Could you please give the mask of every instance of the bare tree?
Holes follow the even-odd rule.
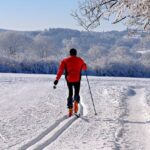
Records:
[[[80,0],[79,7],[80,8],[72,13],[72,14],[74,18],[78,20],[79,24],[88,30],[98,27],[100,24],[102,19],[109,20],[114,24],[121,22],[125,23],[129,28],[139,29],[150,30],[150,0],[84,0],[82,3],[81,0]]]

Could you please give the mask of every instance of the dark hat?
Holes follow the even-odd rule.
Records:
[[[70,55],[72,56],[76,56],[77,54],[77,50],[73,48],[71,49],[70,50]]]

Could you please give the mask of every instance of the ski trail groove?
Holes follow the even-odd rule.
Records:
[[[63,116],[63,117],[59,119],[52,125],[47,129],[44,131],[39,135],[35,138],[30,141],[26,144],[21,147],[20,150],[25,150],[39,141],[50,132],[56,128],[60,123],[66,119],[67,119],[67,116]]]
[[[70,118],[66,117],[68,116],[64,116],[58,120],[51,126],[46,130],[39,135],[39,136],[34,139],[30,141],[26,144],[21,147],[20,150],[42,150],[48,146],[53,142],[62,134],[63,134],[63,132],[67,130],[78,118],[75,116],[74,116]],[[83,111],[84,107],[82,104],[83,104],[83,101],[81,105],[80,103],[80,110],[79,110],[81,115],[83,115]]]

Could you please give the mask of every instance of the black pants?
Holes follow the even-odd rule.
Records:
[[[80,98],[79,94],[80,90],[80,82],[74,82],[70,83],[72,82],[67,82],[68,89],[69,91],[69,95],[67,100],[67,104],[68,108],[72,108],[73,106],[73,102],[74,100],[78,102],[79,103],[80,102]],[[74,90],[74,96],[73,93],[73,88]]]

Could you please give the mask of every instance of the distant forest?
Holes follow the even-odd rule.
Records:
[[[114,76],[137,77],[150,77],[150,36],[143,32],[139,32],[135,34],[131,34],[127,31],[94,32],[87,32],[75,30],[67,29],[55,28],[57,29],[47,29],[43,31],[23,31],[25,32],[20,31],[0,30],[0,72],[27,73],[55,74],[57,71],[59,63],[63,58],[68,56],[70,48],[76,48],[80,57],[84,58],[88,66],[88,74],[92,75],[101,76]]]

